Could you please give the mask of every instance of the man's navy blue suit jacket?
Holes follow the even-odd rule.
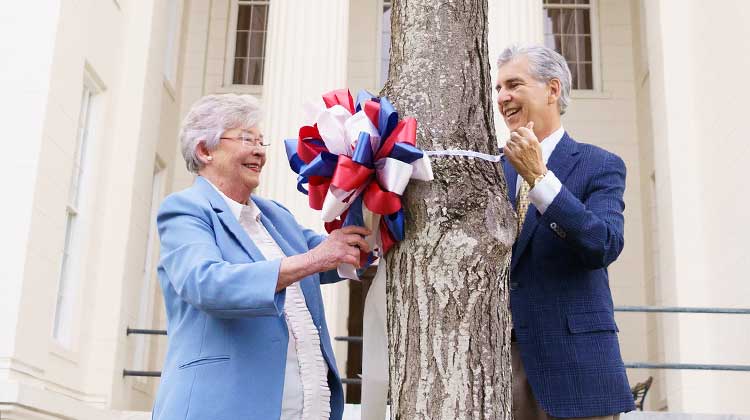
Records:
[[[536,399],[547,413],[555,417],[585,417],[609,415],[634,410],[634,403],[620,353],[607,268],[618,256],[623,248],[623,217],[626,168],[621,158],[596,146],[575,142],[566,132],[550,156],[547,166],[562,183],[562,189],[542,215],[532,203],[511,254],[510,295],[513,324],[524,368]],[[502,160],[511,203],[516,206],[515,188],[518,174],[507,160]]]

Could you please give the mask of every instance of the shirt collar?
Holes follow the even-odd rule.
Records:
[[[562,138],[565,132],[564,127],[560,126],[560,127],[540,142],[542,150],[542,154],[545,165],[549,159],[556,146]]]
[[[244,211],[249,211],[253,218],[257,221],[260,219],[261,211],[254,202],[250,199],[248,200],[246,206],[232,199],[227,196],[212,183],[207,179],[206,180],[225,201],[230,210],[238,221],[242,212],[244,208],[248,208]]]

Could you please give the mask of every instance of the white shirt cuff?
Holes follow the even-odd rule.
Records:
[[[546,174],[529,192],[529,199],[531,203],[535,205],[539,212],[543,214],[561,190],[562,184],[552,171],[548,170]]]

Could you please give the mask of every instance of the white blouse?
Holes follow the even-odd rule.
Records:
[[[328,420],[330,416],[330,391],[327,380],[328,368],[322,354],[319,333],[312,319],[299,283],[299,281],[286,288],[286,302],[284,312],[289,334],[281,414],[280,420]],[[227,203],[230,209],[249,236],[267,260],[278,259],[285,257],[284,253],[262,224],[260,220],[261,211],[250,199],[246,206],[236,202],[214,187]]]

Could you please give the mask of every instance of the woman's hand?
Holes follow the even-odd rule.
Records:
[[[370,252],[369,246],[363,238],[372,232],[364,227],[354,226],[346,226],[334,231],[322,242],[319,245],[309,252],[312,265],[318,268],[317,271],[327,271],[335,268],[342,264],[350,264],[359,268],[360,255],[360,251],[366,252]]]
[[[371,233],[369,229],[357,226],[347,226],[334,231],[313,249],[305,253],[287,257],[282,259],[276,288],[277,292],[309,275],[334,269],[342,264],[349,264],[359,267],[360,251],[370,252],[370,247],[363,238]]]

